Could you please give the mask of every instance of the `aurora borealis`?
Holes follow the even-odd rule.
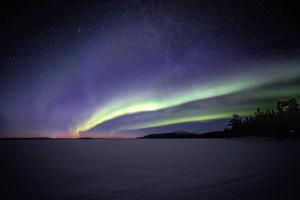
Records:
[[[1,10],[2,27],[7,27],[2,31],[0,93],[0,137],[63,136],[77,137],[81,136],[110,137],[133,137],[149,133],[181,130],[199,132],[222,130],[228,119],[234,114],[249,116],[259,107],[266,108],[273,107],[277,100],[300,97],[300,66],[299,17],[295,17],[296,7],[292,4],[276,4],[265,13],[268,3],[259,1],[231,2],[221,1],[83,1],[77,4],[70,2],[58,1],[50,3],[42,4],[31,2],[4,5]]]
[[[109,105],[105,105],[96,110],[87,120],[80,124],[75,130],[75,132],[85,131],[90,129],[105,122],[121,116],[150,111],[156,111],[182,105],[183,104],[195,101],[200,101],[204,99],[220,97],[253,89],[250,94],[258,93],[257,85],[262,88],[265,84],[270,84],[294,79],[300,76],[300,71],[298,67],[285,66],[285,68],[277,69],[274,65],[272,70],[282,72],[280,73],[272,73],[272,71],[263,71],[264,77],[260,77],[257,75],[252,77],[249,72],[245,78],[237,75],[232,75],[232,80],[227,82],[222,80],[223,84],[219,83],[216,86],[214,82],[205,86],[196,86],[191,89],[182,91],[176,91],[174,96],[170,94],[164,99],[162,94],[158,94],[159,99],[154,99],[149,95],[141,98],[131,99],[121,98],[119,101],[113,102]],[[166,119],[159,120],[161,114],[157,114],[155,122],[149,122],[142,125],[138,125],[134,128],[145,128],[186,122],[190,122],[228,118],[234,113],[239,113],[244,115],[248,115],[253,112],[253,105],[240,108],[241,109],[228,108],[230,111],[219,113],[214,113],[217,111],[213,111],[204,115],[191,115],[185,111],[185,114],[179,118],[175,118],[173,114]],[[300,88],[298,84],[297,86],[291,90],[291,84],[282,89],[279,89],[275,92],[268,89],[263,89],[259,97],[264,99],[271,98],[275,99],[278,98],[298,96],[300,93]],[[211,107],[219,106],[218,110],[223,110],[222,106],[227,108],[227,104],[221,104],[211,105],[207,108],[198,109],[200,113],[206,110],[211,110]],[[254,100],[254,95],[252,98],[248,96],[248,100]],[[236,78],[233,76],[237,76],[239,80],[233,81]],[[240,101],[243,97],[239,97]],[[242,109],[248,109],[246,111]]]

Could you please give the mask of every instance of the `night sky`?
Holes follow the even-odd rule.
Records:
[[[274,1],[191,1],[141,1],[50,1],[48,2],[12,1],[2,2],[0,6],[1,31],[0,62],[0,137],[76,137],[80,136],[109,137],[133,137],[147,134],[181,130],[201,133],[209,131],[222,130],[231,116],[236,113],[245,116],[251,115],[258,107],[265,108],[273,107],[278,99],[300,98],[300,28],[299,5],[296,1],[282,1],[278,4]]]

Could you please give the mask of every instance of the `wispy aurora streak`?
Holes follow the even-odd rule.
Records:
[[[228,118],[232,116],[233,111],[230,112],[218,113],[203,115],[188,116],[184,117],[176,118],[165,119],[157,121],[147,123],[138,125],[137,126],[133,126],[129,128],[127,128],[131,130],[138,129],[149,128],[161,126],[177,124],[181,123],[194,122],[198,122],[207,121],[211,120],[224,119]],[[239,111],[239,115],[242,116],[246,116],[251,115],[253,110],[249,109],[248,111]]]
[[[249,89],[254,89],[259,86],[292,80],[300,77],[300,69],[298,63],[291,63],[287,65],[275,66],[265,69],[259,73],[251,72],[247,72],[246,75],[240,74],[235,74],[231,77],[227,75],[226,78],[220,78],[220,81],[192,87],[187,89],[182,89],[174,92],[168,96],[164,96],[160,90],[152,92],[139,96],[138,94],[130,95],[126,97],[118,99],[98,108],[94,113],[91,113],[90,117],[77,125],[72,131],[76,133],[86,131],[107,121],[117,118],[121,116],[150,111],[157,111],[191,102],[242,92]],[[224,112],[209,113],[204,115],[188,115],[175,118],[163,119],[155,121],[143,123],[130,127],[130,125],[126,128],[133,129],[146,128],[180,123],[200,121],[228,118],[234,113],[238,113],[245,116],[251,114],[254,109],[249,107],[244,110],[238,110],[234,109]],[[278,91],[268,90],[258,93],[253,92],[253,97],[257,96],[266,97],[273,97],[278,98],[293,95],[298,95],[299,87],[294,88],[286,87]]]

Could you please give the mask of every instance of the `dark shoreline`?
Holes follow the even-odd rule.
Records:
[[[286,135],[278,135],[280,136],[270,134],[268,135],[244,135],[234,134],[230,132],[226,131],[214,131],[216,132],[211,132],[199,134],[199,133],[179,132],[164,133],[158,134],[150,134],[136,139],[233,139],[252,138],[256,138],[258,139],[267,138],[279,140],[288,139],[297,140],[295,139],[300,139],[299,135],[292,134]]]
[[[121,139],[137,139],[135,138],[45,138],[41,137],[43,138],[40,138],[36,137],[38,138],[32,137],[34,138],[0,138],[0,142],[2,140],[96,140],[98,139],[103,140],[110,139],[108,140]]]
[[[298,134],[292,134],[281,136],[270,135],[260,136],[256,135],[240,136],[233,134],[231,134],[226,131],[213,131],[215,132],[210,132],[199,134],[201,133],[179,132],[173,132],[165,133],[151,134],[140,137],[132,138],[94,138],[90,137],[74,138],[57,138],[43,137],[21,138],[0,138],[0,142],[2,140],[53,140],[51,141],[58,140],[120,140],[141,139],[267,139],[284,140],[288,139],[289,140],[299,140],[300,138]]]

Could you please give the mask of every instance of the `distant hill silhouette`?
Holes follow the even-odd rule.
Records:
[[[150,134],[140,138],[145,139],[180,138],[221,138],[244,137],[266,137],[289,138],[300,138],[300,110],[299,105],[295,99],[290,99],[286,101],[278,101],[275,109],[269,109],[262,111],[259,107],[253,116],[241,118],[238,114],[234,114],[230,120],[228,126],[224,128],[224,131],[219,131],[200,134],[181,131],[175,132],[156,134]]]
[[[143,137],[140,138],[143,138],[151,139],[160,138],[196,138],[200,135],[199,134],[186,132],[179,131],[177,132],[164,133],[158,134],[153,134],[147,135]]]
[[[205,133],[201,134],[197,133],[183,132],[179,131],[181,132],[173,132],[157,134],[150,134],[139,138],[142,139],[190,139],[195,138],[225,138],[226,136],[224,131],[220,131]]]

